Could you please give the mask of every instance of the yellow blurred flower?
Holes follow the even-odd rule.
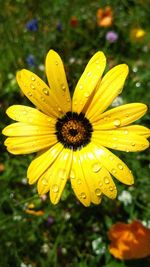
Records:
[[[133,259],[137,259],[146,257],[150,255],[150,229],[149,229],[144,226],[138,221],[133,221],[133,222],[129,224],[121,223],[117,223],[113,225],[109,231],[108,235],[111,242],[109,249],[110,253],[115,257],[119,259],[125,259],[123,260]]]
[[[24,211],[28,214],[30,214],[36,216],[43,216],[44,215],[44,211],[43,210],[35,211],[37,210],[27,209]]]
[[[112,25],[113,19],[113,15],[112,8],[109,6],[104,7],[106,8],[102,8],[98,9],[97,14],[97,24],[100,26],[104,27],[108,27]]]
[[[105,55],[101,52],[97,52],[90,60],[76,86],[72,100],[71,99],[63,64],[61,59],[55,51],[50,50],[46,57],[46,72],[49,86],[35,74],[25,69],[22,70],[17,73],[17,81],[23,92],[38,109],[33,108],[21,105],[14,105],[10,107],[6,111],[9,117],[17,121],[6,127],[3,131],[4,135],[9,136],[5,142],[7,149],[10,153],[18,155],[39,152],[28,168],[27,176],[31,185],[37,181],[38,193],[42,195],[50,191],[50,199],[53,204],[57,204],[60,199],[66,183],[70,179],[72,187],[77,197],[85,206],[89,206],[91,202],[95,204],[99,204],[103,194],[112,199],[116,198],[117,190],[111,175],[112,175],[124,184],[131,185],[134,181],[133,175],[124,162],[107,149],[107,148],[125,151],[140,151],[145,149],[150,146],[146,138],[150,136],[150,130],[143,126],[135,125],[129,125],[143,116],[147,109],[146,105],[139,103],[127,104],[105,111],[121,91],[128,73],[128,67],[125,63],[114,67],[102,78],[106,63]]]
[[[137,42],[138,41],[142,41],[144,38],[146,34],[146,31],[141,28],[133,28],[130,33],[130,34],[131,41]]]

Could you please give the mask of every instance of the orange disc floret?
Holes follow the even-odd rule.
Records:
[[[108,233],[108,236],[111,242],[109,246],[109,250],[112,255],[117,258],[126,260],[131,259],[137,259],[146,257],[150,255],[150,229],[149,229],[142,225],[142,223],[138,221],[133,221],[133,222],[129,224],[121,223],[117,223],[112,226]]]

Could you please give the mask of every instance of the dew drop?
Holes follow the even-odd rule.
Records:
[[[71,99],[67,98],[67,102],[70,102],[70,100]]]
[[[99,60],[95,60],[97,61],[94,63],[99,64]]]
[[[30,84],[30,87],[31,89],[35,89],[35,86],[32,84]]]
[[[80,84],[79,87],[79,89],[83,89],[83,85]]]
[[[94,163],[92,166],[93,173],[94,172],[96,173],[100,171],[101,167],[99,163]]]
[[[72,179],[76,178],[75,177],[75,173],[72,169],[70,175],[71,180]]]
[[[31,80],[34,81],[37,79],[33,76],[31,76]]]
[[[90,93],[89,92],[85,92],[84,95],[87,99],[90,95]]]
[[[91,76],[91,72],[89,71],[87,74],[87,76]]]
[[[28,92],[28,96],[32,96],[32,93],[30,92]]]
[[[45,102],[45,98],[43,97],[41,97],[41,99],[44,103]]]
[[[112,173],[115,174],[116,174],[117,171],[114,169],[112,169]]]
[[[51,122],[53,120],[51,118],[47,118],[48,122]]]
[[[118,168],[121,170],[123,170],[123,166],[120,164],[118,164]]]
[[[44,186],[48,185],[48,180],[46,178],[42,178],[42,183]]]
[[[104,179],[105,184],[109,184],[110,182],[108,178],[106,176]]]
[[[62,111],[60,107],[58,107],[58,111],[61,112]]]
[[[86,195],[83,191],[80,196],[82,199],[86,199]]]
[[[113,191],[113,187],[111,185],[109,188],[110,191]]]
[[[23,115],[26,115],[28,112],[24,110],[22,111]]]
[[[122,122],[118,119],[114,120],[114,125],[117,127],[119,127],[121,123]]]
[[[102,195],[101,194],[101,190],[98,188],[95,189],[95,194],[98,196]]]
[[[135,146],[135,143],[132,143],[131,146]]]
[[[46,88],[45,88],[42,90],[45,95],[49,95],[49,90]]]
[[[66,89],[65,85],[62,85],[62,89],[65,93]]]
[[[114,160],[114,157],[110,155],[109,158],[111,161]]]
[[[117,137],[114,137],[113,140],[116,141],[117,141]]]
[[[128,130],[126,130],[125,129],[124,134],[128,134]]]
[[[52,191],[55,193],[57,193],[59,190],[59,188],[57,184],[54,184],[52,187]]]
[[[66,176],[66,170],[64,169],[60,169],[58,172],[58,174],[59,178],[64,179]]]
[[[77,182],[78,185],[81,184],[81,179],[78,179]]]
[[[55,61],[55,64],[58,65],[58,61]]]
[[[101,182],[99,182],[99,186],[102,187],[103,183]]]
[[[74,105],[77,105],[77,101],[74,101]]]

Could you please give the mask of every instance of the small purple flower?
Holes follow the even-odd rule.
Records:
[[[56,29],[60,32],[62,32],[62,23],[60,22],[58,22],[56,26]]]
[[[37,65],[36,59],[34,55],[31,54],[27,56],[26,61],[29,67],[33,67]]]
[[[48,216],[46,224],[48,228],[50,226],[54,223],[54,218],[52,216]]]
[[[106,39],[109,43],[113,43],[117,41],[118,37],[118,34],[116,32],[112,31],[108,31],[106,34]]]
[[[38,23],[37,19],[33,19],[29,21],[26,23],[26,26],[27,30],[32,31],[34,32],[38,30]]]

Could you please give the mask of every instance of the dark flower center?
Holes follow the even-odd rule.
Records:
[[[92,134],[93,129],[91,124],[88,119],[87,119],[83,113],[78,114],[74,112],[67,112],[63,117],[58,119],[56,123],[56,134],[58,141],[62,143],[63,144],[65,148],[67,148],[75,150],[80,149],[85,146],[90,142]]]

